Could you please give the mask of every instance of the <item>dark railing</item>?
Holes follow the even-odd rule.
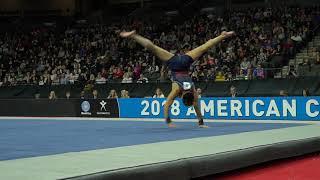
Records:
[[[229,81],[250,80],[254,80],[277,79],[293,79],[303,77],[320,77],[320,65],[310,67],[299,67],[297,70],[288,68],[286,71],[281,68],[262,68],[262,74],[257,73],[255,70],[250,70],[244,71],[245,73],[241,76],[239,73],[231,75],[226,74],[221,78],[215,77],[217,78],[193,78],[194,82],[218,82]],[[136,79],[131,82],[133,83],[122,83],[122,79],[109,79],[104,83],[96,83],[96,81],[83,81],[65,82],[57,81],[50,83],[46,83],[41,85],[37,82],[33,83],[28,83],[24,81],[20,81],[15,83],[6,83],[0,82],[0,87],[9,86],[24,85],[29,86],[53,86],[64,85],[79,86],[83,86],[87,84],[129,84],[133,84],[138,83]],[[160,73],[154,73],[152,74],[147,74],[146,76],[148,79],[148,83],[154,83],[171,82],[170,77],[166,78],[160,78]],[[141,82],[144,83],[146,82]]]
[[[93,90],[97,90],[99,98],[107,98],[111,90],[115,90],[118,94],[118,98],[123,90],[129,91],[129,97],[152,97],[154,94],[157,88],[160,88],[166,97],[170,93],[171,87],[171,82],[150,82],[148,83],[134,83],[128,84],[114,83],[102,84],[100,85],[84,86],[84,84],[72,85],[46,86],[48,85],[40,86],[25,86],[21,85],[17,86],[5,87],[0,87],[0,99],[13,99],[48,98],[49,95],[53,90],[58,98],[66,98],[67,91],[71,94],[70,98],[79,98],[83,96],[85,98],[93,98]],[[195,82],[195,88],[202,88],[202,95],[205,97],[220,97],[229,96],[231,86],[235,86],[238,96],[278,96],[281,90],[287,91],[290,96],[297,96],[302,95],[302,90],[307,88],[311,95],[320,95],[320,79],[316,77],[298,77],[300,78],[284,79],[273,79],[251,80],[242,80],[226,82],[216,82],[212,81],[204,82]]]

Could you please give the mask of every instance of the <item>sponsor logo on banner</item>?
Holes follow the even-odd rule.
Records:
[[[107,106],[107,102],[103,100],[99,102],[100,106],[100,111],[97,112],[97,115],[110,115],[111,114],[108,110],[107,112],[106,104]]]
[[[81,110],[81,115],[91,115],[90,108],[91,110],[91,106],[89,102],[87,101],[83,101],[81,104],[81,108],[82,112]]]

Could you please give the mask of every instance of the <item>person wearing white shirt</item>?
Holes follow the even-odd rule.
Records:
[[[132,83],[132,77],[130,77],[128,72],[126,72],[125,74],[124,72],[123,78],[121,83]]]
[[[106,79],[103,77],[102,77],[100,72],[99,72],[95,81],[96,81],[96,84],[106,84]]]
[[[300,42],[302,41],[302,37],[298,34],[294,34],[296,35],[291,36],[291,38],[293,41]]]

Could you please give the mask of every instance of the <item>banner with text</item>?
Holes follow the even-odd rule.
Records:
[[[205,119],[236,119],[243,120],[241,119],[256,120],[319,120],[320,104],[320,97],[245,97],[231,98],[226,97],[222,98],[203,98],[199,100],[200,110]],[[118,99],[120,114],[120,118],[163,118],[163,109],[166,99],[154,98],[132,98],[128,99]],[[180,99],[174,101],[169,111],[171,118],[179,118],[183,119],[192,118],[196,118],[196,114],[194,108],[184,106]]]

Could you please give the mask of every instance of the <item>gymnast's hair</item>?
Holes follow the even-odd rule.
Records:
[[[182,97],[182,100],[185,106],[189,106],[188,107],[193,105],[194,97],[194,95],[192,91],[187,91],[189,92],[184,93]]]

